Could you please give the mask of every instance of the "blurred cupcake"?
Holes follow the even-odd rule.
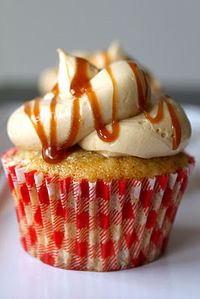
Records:
[[[123,60],[132,60],[130,56],[125,53],[118,42],[112,42],[108,49],[104,51],[100,51],[92,52],[81,50],[77,51],[77,50],[72,51],[72,55],[83,58],[87,59],[91,63],[97,67],[97,68],[102,69],[108,66],[112,63],[116,61]],[[45,69],[40,76],[38,82],[38,87],[41,94],[43,95],[49,92],[57,81],[58,69],[55,65],[54,67]],[[163,92],[163,88],[158,81],[150,71],[145,68],[146,77],[149,82],[152,94],[159,94]]]
[[[166,246],[179,203],[186,187],[190,170],[195,161],[183,151],[191,135],[190,124],[182,108],[166,95],[153,100],[146,73],[134,62],[124,60],[115,62],[100,70],[86,60],[69,55],[59,50],[60,61],[58,75],[58,82],[49,94],[26,103],[11,115],[8,124],[8,135],[16,147],[5,153],[2,160],[15,201],[21,243],[26,251],[44,262],[57,267],[68,269],[99,271],[109,271],[135,267],[152,261],[162,254]]]

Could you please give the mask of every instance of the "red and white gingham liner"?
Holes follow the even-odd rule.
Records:
[[[19,224],[20,238],[23,247],[28,253],[53,266],[68,269],[99,271],[107,271],[123,269],[139,266],[152,261],[160,256],[166,247],[171,229],[181,198],[186,186],[191,168],[194,164],[193,158],[190,159],[188,167],[177,171],[176,173],[138,180],[133,179],[108,182],[100,180],[94,183],[84,180],[79,182],[67,177],[66,179],[52,178],[36,171],[27,172],[19,165],[11,166],[13,149],[3,155],[2,160],[15,202],[17,219]]]

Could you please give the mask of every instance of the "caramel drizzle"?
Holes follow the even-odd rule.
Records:
[[[72,94],[73,94],[77,97],[79,97],[85,93],[87,94],[93,113],[95,128],[99,137],[106,142],[111,142],[115,140],[118,136],[119,132],[119,125],[116,119],[117,107],[117,86],[116,81],[114,77],[110,68],[107,70],[109,74],[113,84],[113,101],[112,124],[112,132],[109,132],[105,126],[101,112],[100,106],[96,94],[93,90],[87,73],[88,63],[85,59],[77,59],[77,67],[76,72],[70,86],[70,90]],[[66,146],[70,146],[75,140],[71,140],[71,144],[67,142]],[[75,139],[78,134],[78,130],[74,138]],[[76,127],[76,122],[74,122],[74,126]],[[79,100],[79,98],[76,99]]]
[[[102,53],[104,61],[105,68],[106,67],[108,67],[109,66],[111,62],[110,55],[108,51],[103,51]]]
[[[24,105],[24,112],[26,113],[30,120],[40,139],[43,146],[43,147],[47,147],[48,146],[48,142],[43,125],[41,121],[40,114],[40,99],[38,98],[37,97],[34,101],[33,110],[30,102],[26,102]]]
[[[181,141],[181,128],[180,123],[173,107],[171,103],[167,102],[166,102],[171,119],[172,122],[173,142],[172,146],[173,150],[177,149]]]
[[[166,104],[171,118],[172,126],[172,150],[176,150],[180,144],[181,140],[181,129],[179,121],[175,111],[172,105],[166,99],[170,97],[166,96],[163,96],[158,105],[158,109],[157,113],[155,117],[153,117],[146,111],[145,110],[147,106],[147,102],[149,94],[149,86],[147,80],[147,75],[143,70],[143,75],[145,86],[145,94],[144,96],[142,84],[141,77],[139,73],[140,71],[138,68],[137,64],[133,63],[134,62],[129,62],[129,64],[135,75],[138,89],[139,106],[141,110],[144,114],[147,119],[153,124],[156,124],[162,121],[164,116],[164,101]]]
[[[72,111],[72,119],[70,131],[69,135],[66,141],[63,146],[64,149],[66,149],[73,145],[74,142],[79,131],[81,122],[80,107],[80,103],[79,98],[76,97],[73,102]]]
[[[57,144],[57,129],[56,108],[58,101],[59,88],[57,82],[52,89],[54,96],[51,101],[50,106],[51,117],[50,120],[50,138],[49,143],[40,117],[40,99],[38,98],[34,99],[33,110],[30,103],[30,102],[24,104],[24,111],[29,118],[40,139],[42,146],[42,154],[45,161],[49,163],[57,163],[64,159],[69,153],[69,149],[74,143],[79,132],[81,123],[80,104],[80,98],[85,93],[87,94],[93,113],[95,128],[99,137],[105,142],[113,142],[118,138],[120,129],[118,119],[117,121],[118,101],[117,83],[112,71],[111,67],[107,67],[107,71],[113,84],[113,94],[112,117],[112,132],[109,131],[104,124],[98,99],[96,94],[91,85],[88,74],[88,65],[87,61],[79,57],[76,61],[76,71],[70,86],[70,92],[75,96],[72,106],[72,119],[68,136],[64,144],[60,148]],[[134,62],[128,62],[135,76],[138,90],[138,96],[139,108],[152,123],[156,123],[162,120],[163,116],[163,101],[160,102],[156,117],[152,117],[149,113],[145,111],[149,94],[149,88],[145,73],[143,72],[145,91],[144,93],[141,77],[141,72],[138,67]],[[180,126],[175,111],[170,103],[166,102],[172,120],[173,132],[173,150],[177,147],[180,142]]]
[[[59,90],[58,83],[55,83],[52,89],[51,88],[51,92],[55,94],[59,94]]]
[[[174,109],[171,103],[166,100],[170,97],[166,96],[163,96],[160,101],[158,105],[158,109],[156,114],[153,118],[148,112],[144,111],[144,113],[145,117],[153,124],[157,124],[163,120],[164,116],[164,103],[166,103],[170,116],[172,124],[172,149],[175,150],[177,149],[180,144],[181,140],[181,127],[178,118]]]
[[[157,124],[162,121],[162,120],[164,116],[164,110],[163,112],[164,104],[164,100],[161,100],[158,105],[158,110],[156,115],[154,116],[156,117],[152,117],[149,113],[145,111],[143,112],[146,118],[153,124]]]
[[[119,134],[119,123],[117,120],[118,97],[117,88],[117,84],[110,67],[109,68],[108,66],[107,71],[111,79],[113,86],[113,95],[112,116],[112,130],[111,132],[105,127],[102,115],[101,116],[101,111],[96,93],[93,91],[91,85],[87,93],[93,113],[95,125],[95,128],[100,139],[106,142],[112,142],[116,140],[118,138]]]
[[[100,106],[96,94],[93,90],[87,73],[88,63],[86,60],[79,58],[81,59],[77,59],[77,66],[75,74],[70,86],[71,93],[78,97],[85,93],[87,94],[93,113],[94,120],[95,124],[95,128],[99,137],[106,142],[111,142],[117,139],[119,132],[119,125],[117,121],[117,105],[118,101],[117,94],[117,84],[110,67],[107,68],[108,75],[109,74],[113,84],[113,100],[112,123],[112,132],[109,132],[105,126],[101,112]],[[71,145],[75,141],[71,139],[71,144],[67,141],[66,147]],[[74,123],[75,128],[77,123]],[[74,135],[74,140],[76,137]],[[76,136],[79,133],[77,132]]]
[[[56,92],[55,95],[51,101],[50,106],[51,115],[50,124],[50,146],[54,146],[57,142],[57,127],[56,112],[56,108],[58,100],[58,97]]]
[[[139,107],[141,111],[144,111],[147,105],[148,96],[149,92],[148,89],[148,85],[145,73],[143,72],[144,81],[145,85],[145,93],[144,95],[144,91],[142,83],[140,71],[136,63],[132,62],[128,62],[135,76],[138,90],[138,95]]]
[[[84,94],[90,85],[88,74],[88,64],[87,60],[81,58],[77,58],[76,61],[76,71],[71,83],[70,88],[70,92],[75,96],[79,97]]]

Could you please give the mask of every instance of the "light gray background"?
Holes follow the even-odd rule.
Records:
[[[62,47],[68,50],[75,48],[85,48],[93,50],[106,48],[112,39],[118,39],[128,52],[149,67],[159,76],[161,80],[174,85],[183,85],[196,86],[200,85],[200,0],[194,0],[126,0],[122,1],[102,0],[64,1],[36,0],[32,1],[26,0],[0,0],[0,86],[12,82],[18,82],[35,80],[40,72],[46,67],[57,63],[57,57],[56,48]]]

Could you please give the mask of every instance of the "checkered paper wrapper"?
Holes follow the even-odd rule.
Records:
[[[69,177],[62,179],[58,177],[50,177],[40,172],[34,171],[27,171],[19,165],[10,165],[11,150],[3,156],[2,160],[12,193],[15,201],[16,213],[19,226],[20,240],[23,247],[29,254],[52,266],[68,269],[96,271],[110,271],[136,267],[152,261],[159,257],[165,250],[177,210],[188,180],[188,176],[195,161],[190,159],[188,167],[180,170],[173,174],[157,176],[152,178],[121,180],[107,182],[100,180],[93,183],[86,180],[76,181]]]

